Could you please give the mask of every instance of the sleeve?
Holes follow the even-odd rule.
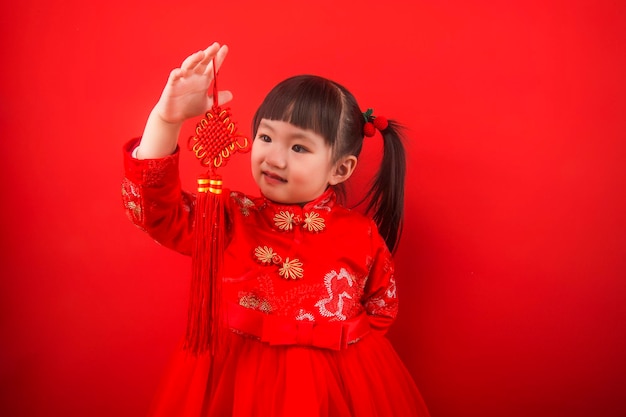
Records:
[[[192,246],[193,215],[195,196],[182,191],[179,174],[179,149],[173,154],[161,159],[151,159],[141,160],[133,158],[131,154],[140,141],[137,137],[124,145],[124,164],[125,176],[122,182],[122,199],[128,217],[136,226],[145,231],[160,244],[186,255],[190,255]]]
[[[394,272],[394,264],[392,256],[384,241],[378,232],[376,227],[373,223],[370,228],[372,243],[372,260],[365,288],[363,305],[369,317],[371,327],[374,331],[384,334],[396,318],[398,310],[398,302]]]

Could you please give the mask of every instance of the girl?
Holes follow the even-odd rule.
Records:
[[[253,123],[254,138],[251,156],[252,174],[262,196],[256,198],[232,191],[224,204],[227,222],[223,272],[223,308],[227,310],[227,346],[211,364],[212,355],[191,352],[182,347],[175,357],[150,416],[340,416],[429,416],[414,382],[384,334],[397,314],[397,297],[391,253],[397,244],[402,218],[405,160],[397,125],[380,118],[376,124],[383,132],[384,153],[380,169],[369,195],[373,221],[340,205],[337,192],[356,168],[365,133],[371,136],[372,123],[367,123],[354,97],[342,86],[317,76],[298,76],[283,81],[270,92],[256,112]],[[192,250],[194,196],[180,191],[177,138],[184,120],[201,115],[213,103],[207,92],[213,78],[213,61],[218,69],[227,54],[227,47],[215,44],[188,57],[179,68],[172,71],[160,99],[149,116],[142,138],[126,144],[123,196],[129,218],[161,244],[188,255]],[[232,99],[230,92],[218,93],[220,104]]]

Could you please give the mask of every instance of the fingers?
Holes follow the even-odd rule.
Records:
[[[177,68],[171,71],[168,79],[168,83],[170,84],[176,81],[182,77],[183,75],[183,71],[179,68]]]
[[[180,69],[186,72],[191,70],[197,66],[202,60],[204,57],[204,51],[199,51],[192,54],[185,59],[181,65]]]
[[[215,53],[207,54],[206,58],[207,64],[204,68],[205,73],[212,77],[213,73],[213,65],[216,64],[216,72],[219,70],[228,52],[228,48],[226,45],[222,45]]]
[[[216,67],[216,71],[220,71],[219,70],[226,57],[228,53],[228,46],[224,45],[219,48],[219,49],[216,54],[215,61]]]
[[[183,79],[192,78],[194,74],[202,76],[200,78],[205,80],[207,87],[213,78],[213,63],[218,71],[225,59],[228,52],[228,47],[215,42],[204,50],[196,52],[190,55],[184,60],[179,68],[172,70],[168,79],[168,84],[171,86]],[[217,99],[222,103],[229,102],[232,98],[231,92],[220,92]]]
[[[192,54],[185,59],[181,65],[181,69],[185,72],[189,72],[192,71],[201,74],[205,72],[207,67],[220,49],[219,43],[215,42],[204,50],[199,51]]]
[[[201,61],[195,66],[194,71],[199,74],[206,74],[209,66],[214,58],[221,48],[219,44],[216,42],[203,51],[201,51],[204,55]]]

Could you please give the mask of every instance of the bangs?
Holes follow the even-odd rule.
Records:
[[[330,81],[320,77],[307,75],[290,78],[280,83],[270,91],[258,109],[254,117],[252,129],[255,136],[261,119],[284,121],[292,124],[302,129],[310,130],[323,137],[330,146],[335,144],[340,122],[342,111],[342,97],[341,90]]]

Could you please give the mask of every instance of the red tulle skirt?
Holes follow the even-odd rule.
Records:
[[[204,417],[208,416],[265,417],[354,417],[429,416],[428,411],[410,375],[388,340],[382,336],[372,334],[340,351],[296,346],[269,346],[255,339],[233,333],[229,335],[228,348],[222,359],[216,361],[216,366],[211,368],[209,355],[194,356],[182,350],[176,353],[151,409],[150,417]]]

